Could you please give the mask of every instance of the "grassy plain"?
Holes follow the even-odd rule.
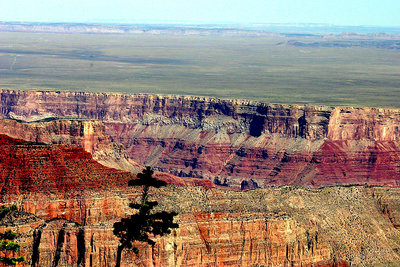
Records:
[[[301,47],[289,46],[284,43],[289,40],[313,41],[304,37],[282,38],[260,37],[188,36],[144,35],[116,35],[29,33],[13,33],[1,32],[0,37],[0,87],[14,89],[40,89],[105,92],[152,93],[212,96],[223,98],[242,98],[277,103],[299,103],[328,105],[400,107],[400,51],[395,49],[386,49],[351,47]]]

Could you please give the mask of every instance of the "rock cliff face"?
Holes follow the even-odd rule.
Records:
[[[138,244],[141,252],[136,256],[133,252],[124,251],[122,266],[325,266],[373,265],[396,266],[400,263],[398,226],[400,206],[398,199],[399,188],[343,187],[333,187],[321,189],[307,189],[290,186],[246,191],[226,190],[222,187],[201,186],[177,186],[172,184],[164,188],[151,190],[151,198],[159,202],[159,208],[168,211],[174,210],[179,214],[176,221],[180,226],[169,235],[157,238],[155,247]],[[0,135],[2,162],[5,172],[1,177],[3,205],[17,204],[19,209],[0,220],[0,232],[11,228],[20,235],[17,241],[22,245],[21,255],[26,255],[27,261],[23,266],[114,266],[118,242],[112,233],[112,224],[132,212],[128,207],[129,200],[138,198],[139,190],[124,185],[133,175],[101,166],[92,160],[90,154],[78,147],[62,145],[50,145],[17,140]],[[164,179],[174,181],[174,177],[165,175]],[[27,168],[35,173],[26,173]]]
[[[132,174],[105,167],[92,160],[91,155],[78,147],[62,145],[50,145],[14,139],[0,134],[0,165],[3,170],[0,179],[2,205],[18,204],[20,211],[13,212],[0,220],[0,233],[10,228],[20,234],[18,241],[23,246],[20,255],[26,256],[27,262],[22,265],[39,266],[111,266],[115,265],[116,249],[119,243],[112,233],[113,223],[130,212],[128,206],[129,200],[138,197],[137,189],[126,188],[128,180],[136,178]],[[174,266],[189,265],[200,266],[219,265],[250,266],[258,264],[290,264],[296,265],[329,264],[335,259],[329,243],[316,241],[315,237],[310,238],[306,230],[293,219],[272,217],[252,208],[245,212],[242,203],[237,211],[226,211],[226,200],[223,191],[218,191],[215,199],[212,187],[187,187],[186,183],[183,187],[170,186],[164,190],[153,190],[152,194],[162,205],[163,210],[175,210],[180,212],[178,219],[180,228],[171,235],[157,239],[157,246],[151,247],[140,245],[141,253],[138,257],[129,251],[125,252],[123,266]]]
[[[314,233],[311,234],[291,219],[272,219],[266,223],[263,214],[246,214],[250,217],[245,220],[241,214],[202,213],[195,216],[179,216],[180,228],[170,236],[156,239],[157,244],[153,247],[138,244],[141,253],[137,256],[127,249],[124,254],[122,266],[252,266],[256,265],[267,266],[331,266],[334,262],[339,266],[349,266],[342,260],[335,260],[331,246],[323,240],[319,242]],[[102,224],[86,225],[82,226],[74,222],[61,219],[49,221],[36,219],[35,223],[21,223],[13,229],[27,238],[20,242],[23,247],[23,251],[31,266],[114,266],[118,242],[112,234],[112,224],[108,222]]]
[[[126,188],[127,181],[134,178],[133,174],[101,166],[95,159],[111,167],[133,171],[140,165],[150,165],[171,174],[157,173],[158,177],[173,183],[167,187],[152,191],[152,198],[160,203],[159,209],[178,212],[177,221],[180,227],[167,236],[157,238],[155,247],[139,244],[140,254],[124,251],[123,266],[323,266],[373,265],[396,266],[400,264],[399,245],[400,206],[398,188],[372,188],[367,186],[309,189],[292,187],[268,188],[272,185],[292,184],[319,187],[328,185],[359,184],[399,186],[399,111],[367,108],[341,108],[271,105],[246,101],[191,97],[60,92],[10,91],[4,90],[0,92],[0,132],[8,135],[0,135],[0,190],[3,205],[17,204],[20,209],[0,220],[0,232],[10,228],[20,234],[18,241],[28,261],[24,266],[114,266],[118,242],[112,233],[112,224],[131,212],[127,204],[138,196],[138,189]],[[227,190],[227,186],[244,189],[267,187],[246,192]]]
[[[94,120],[70,119],[50,119],[37,122],[25,123],[10,119],[0,119],[0,132],[14,138],[18,138],[27,141],[40,142],[48,144],[60,144],[80,146],[87,152],[91,153],[95,160],[106,166],[136,173],[140,171],[141,167],[135,162],[127,157],[127,154],[121,145],[112,142],[110,137],[105,132],[105,128],[102,122]]]
[[[219,185],[245,189],[288,184],[318,187],[330,185],[362,184],[398,186],[400,174],[399,157],[400,111],[387,109],[273,105],[243,100],[224,100],[202,97],[149,95],[139,94],[121,94],[65,92],[19,91],[1,90],[0,117],[25,121],[23,128],[32,127],[34,134],[29,133],[21,135],[16,126],[8,127],[3,120],[0,130],[15,137],[42,140],[47,143],[69,142],[81,145],[97,159],[108,166],[128,170],[137,170],[136,162],[141,165],[149,165],[160,171],[183,177],[191,177],[207,179]],[[71,126],[81,128],[79,139]]]
[[[64,193],[72,188],[76,190],[81,190],[89,188],[100,188],[108,185],[119,186],[134,178],[133,174],[112,169],[105,167],[93,160],[91,154],[87,153],[81,148],[63,145],[59,146],[52,146],[41,143],[29,142],[8,137],[4,135],[0,135],[0,152],[2,156],[0,160],[0,166],[2,170],[0,177],[0,196],[4,198],[7,197],[17,196],[23,193],[32,192],[40,192],[45,190],[49,193]]]

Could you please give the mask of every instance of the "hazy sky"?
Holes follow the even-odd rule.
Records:
[[[197,0],[87,0],[0,0],[0,21],[30,21],[53,22],[128,22],[132,23],[151,22],[208,23],[326,23],[338,25],[365,25],[388,26],[400,26],[400,0]]]

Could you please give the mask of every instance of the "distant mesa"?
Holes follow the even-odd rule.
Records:
[[[318,37],[355,39],[362,38],[374,38],[387,39],[399,37],[400,32],[400,28],[392,27],[345,26],[339,26],[320,24],[256,24],[252,25],[228,24],[174,24],[162,23],[154,24],[138,23],[134,24],[124,23],[62,23],[16,22],[0,22],[0,32],[14,32],[59,33],[102,34],[130,34],[163,35],[179,35],[218,36],[277,37],[297,38],[295,37],[310,38]]]

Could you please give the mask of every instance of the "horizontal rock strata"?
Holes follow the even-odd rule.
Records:
[[[397,266],[400,261],[398,240],[399,188],[376,188],[364,186],[352,187],[332,187],[321,189],[308,189],[289,186],[278,188],[258,189],[245,192],[207,186],[178,186],[171,184],[164,188],[150,190],[151,199],[159,202],[159,210],[176,211],[178,215],[175,220],[180,226],[169,235],[155,238],[157,244],[153,247],[138,243],[140,251],[139,256],[128,250],[124,251],[122,266],[310,266],[388,265]],[[129,202],[138,198],[141,189],[126,186],[127,180],[135,177],[131,174],[104,167],[93,161],[89,153],[75,146],[53,145],[16,140],[6,136],[0,136],[1,151],[6,173],[0,177],[2,205],[16,204],[19,208],[0,220],[0,232],[10,229],[20,234],[17,241],[23,246],[19,255],[25,255],[28,261],[22,266],[114,266],[118,241],[111,231],[113,223],[133,212],[127,207]],[[163,179],[175,181],[173,176],[163,175]],[[34,175],[25,170],[35,170]]]
[[[224,100],[202,97],[163,95],[96,93],[42,91],[23,91],[1,90],[0,116],[23,124],[24,126],[7,126],[11,120],[1,122],[0,131],[15,137],[31,140],[41,140],[47,143],[70,142],[82,146],[96,158],[108,166],[137,172],[139,165],[149,165],[160,171],[167,172],[177,176],[207,179],[218,185],[244,189],[289,184],[317,187],[333,185],[362,184],[398,186],[400,174],[399,163],[400,111],[388,109],[266,104],[244,100]],[[27,129],[25,134],[14,130],[18,128]]]
[[[274,189],[259,189],[246,192],[239,192],[197,187],[183,187],[169,186],[165,189],[152,191],[152,198],[160,203],[160,208],[166,210],[176,210],[179,214],[176,221],[180,226],[169,235],[155,239],[156,243],[154,247],[138,244],[141,253],[137,256],[128,250],[123,253],[123,266],[276,266],[347,266],[351,263],[357,265],[397,265],[400,261],[400,257],[397,253],[398,245],[395,241],[400,237],[391,219],[398,211],[397,189],[357,187],[337,188],[328,188],[320,190],[309,190],[286,187]],[[25,215],[15,211],[14,219],[5,218],[0,221],[0,231],[11,228],[20,234],[19,241],[23,247],[21,253],[27,257],[29,264],[36,266],[114,266],[118,241],[112,233],[112,224],[130,212],[128,207],[129,199],[135,199],[139,192],[130,188],[111,188],[107,190],[87,190],[77,195],[66,195],[62,198],[40,193],[22,194],[11,203],[18,203],[20,209],[29,212]],[[386,208],[382,208],[383,198],[385,202]]]

